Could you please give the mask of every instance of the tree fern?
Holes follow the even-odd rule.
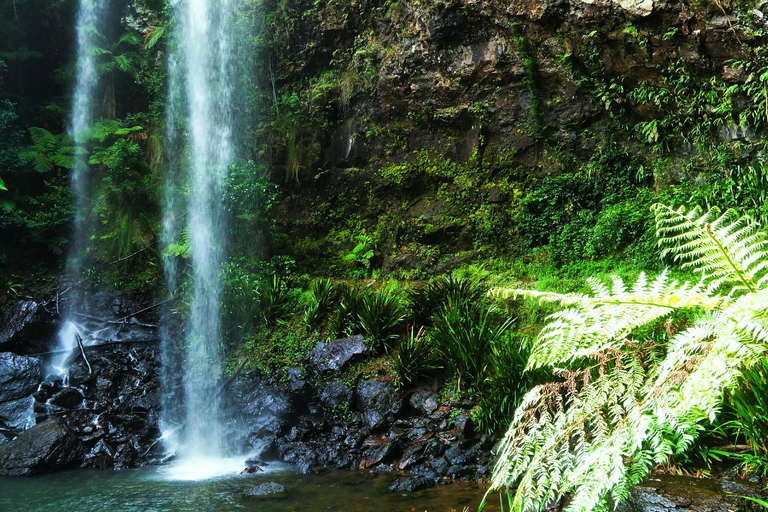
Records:
[[[657,234],[663,255],[670,254],[678,261],[682,261],[682,268],[691,267],[710,281],[710,286],[732,285],[737,289],[745,288],[753,292],[765,284],[768,274],[768,239],[757,223],[747,216],[740,216],[731,209],[721,214],[719,209],[714,208],[704,213],[698,207],[691,209],[687,214],[683,208],[675,210],[667,206],[658,204],[653,206],[656,216]]]
[[[642,273],[631,288],[615,276],[610,286],[595,279],[588,279],[592,294],[557,294],[518,290],[492,289],[492,295],[522,295],[563,304],[568,308],[553,315],[540,334],[527,366],[549,366],[561,380],[536,387],[524,397],[500,446],[500,456],[493,473],[492,489],[510,489],[514,511],[541,510],[561,499],[568,511],[610,510],[627,497],[632,486],[642,480],[654,466],[689,447],[704,423],[717,416],[724,389],[735,385],[739,365],[761,355],[768,340],[768,306],[766,237],[753,220],[728,212],[674,209],[654,204],[659,242],[665,252],[702,275],[698,283],[670,281],[667,271],[651,281]],[[688,326],[665,341],[644,340],[640,334],[666,317],[684,311],[695,319]]]

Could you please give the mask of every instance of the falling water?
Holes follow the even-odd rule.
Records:
[[[77,147],[70,178],[72,191],[75,199],[75,210],[72,240],[68,248],[68,258],[66,270],[66,276],[69,281],[67,291],[69,297],[78,305],[82,302],[82,293],[83,261],[87,245],[88,227],[86,220],[91,206],[89,202],[87,146],[96,108],[94,100],[99,84],[95,49],[98,35],[103,28],[107,14],[107,2],[96,0],[81,0],[77,14],[76,27],[77,40],[76,45],[77,56],[75,85],[73,92],[72,109],[68,132]],[[61,375],[66,381],[68,369],[65,364],[72,350],[77,347],[75,335],[81,336],[71,317],[70,312],[66,310],[62,312],[65,319],[57,335],[57,350],[61,353],[51,364],[53,371]]]
[[[75,217],[73,239],[69,249],[67,275],[76,282],[81,279],[83,258],[85,253],[88,232],[85,220],[90,207],[88,200],[87,174],[88,168],[86,147],[93,124],[98,78],[96,55],[93,50],[96,46],[98,34],[102,27],[106,13],[106,2],[95,0],[81,0],[76,20],[77,46],[76,79],[73,94],[72,110],[69,128],[69,133],[78,149],[75,155],[73,168],[71,174],[71,189],[75,197]]]
[[[218,460],[227,455],[220,397],[221,353],[221,318],[220,305],[222,293],[220,274],[225,253],[226,223],[223,201],[226,175],[233,158],[233,119],[232,92],[234,83],[232,38],[236,0],[173,0],[171,4],[176,25],[168,63],[169,83],[167,149],[172,158],[168,163],[170,176],[165,200],[164,237],[166,244],[177,242],[183,237],[188,245],[190,260],[190,299],[181,360],[176,359],[172,328],[166,328],[164,357],[166,387],[163,425],[165,437],[176,431],[182,459],[201,469],[212,468],[211,460]],[[166,257],[166,277],[169,288],[174,292],[181,284],[181,279],[172,254]],[[183,374],[181,385],[174,388],[174,366]]]

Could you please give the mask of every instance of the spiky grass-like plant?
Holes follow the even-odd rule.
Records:
[[[660,247],[677,262],[702,274],[698,284],[671,282],[666,271],[653,280],[642,274],[631,288],[614,276],[611,288],[595,279],[588,280],[592,295],[543,293],[521,290],[491,290],[495,295],[522,295],[563,304],[568,308],[553,315],[539,336],[528,362],[528,368],[548,367],[560,381],[534,387],[523,399],[500,446],[500,456],[493,472],[492,489],[508,489],[511,509],[518,511],[541,510],[562,499],[566,511],[610,510],[627,497],[632,487],[643,479],[653,467],[690,446],[705,422],[713,420],[719,411],[724,390],[736,385],[740,365],[752,362],[764,351],[768,339],[767,238],[755,221],[732,212],[675,209],[662,205],[654,205]],[[643,338],[649,327],[680,313],[691,317],[687,327],[662,341]]]
[[[472,304],[482,302],[485,297],[487,289],[482,283],[465,277],[458,277],[451,274],[434,279],[422,287],[410,289],[409,298],[412,305],[412,319],[418,325],[428,326],[432,325],[434,315],[447,307],[449,303],[456,307],[467,308]]]
[[[340,288],[337,283],[329,279],[315,279],[310,284],[310,301],[305,311],[303,319],[310,328],[316,328],[322,326],[328,319],[333,310],[334,304],[339,300],[340,294]]]
[[[375,348],[383,347],[388,350],[390,343],[398,338],[405,315],[401,294],[388,289],[379,289],[367,294],[361,298],[357,307],[357,314],[359,323],[366,335],[371,345]]]

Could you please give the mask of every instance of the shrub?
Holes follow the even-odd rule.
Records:
[[[768,454],[768,394],[768,360],[762,357],[750,365],[743,366],[740,374],[736,380],[737,386],[726,395],[726,409],[723,416],[731,421],[726,421],[725,427],[735,435],[737,440],[742,439],[751,446],[754,456],[765,459]]]
[[[465,277],[461,278],[451,275],[439,277],[420,288],[411,289],[409,296],[412,306],[412,318],[417,325],[423,325],[427,326],[432,324],[432,318],[437,312],[451,304],[455,306],[464,308],[474,303],[483,301],[488,289],[479,282]]]
[[[341,336],[360,333],[363,331],[359,321],[358,312],[362,301],[368,294],[372,293],[370,286],[360,287],[351,285],[348,283],[344,282],[339,285],[339,299],[335,309],[330,317],[329,328],[330,332],[335,336]]]
[[[488,371],[488,376],[482,386],[483,393],[475,417],[480,427],[490,432],[495,432],[506,426],[509,422],[515,409],[519,404],[523,396],[533,385],[537,374],[542,372],[532,372],[526,371],[530,348],[524,339],[520,339],[510,336],[501,336],[490,348]]]
[[[395,376],[395,383],[397,387],[407,386],[415,382],[421,377],[425,377],[440,367],[437,363],[433,348],[422,329],[415,333],[412,327],[406,335],[402,337],[397,349],[394,353],[392,359],[392,370]]]
[[[310,301],[304,313],[304,322],[311,328],[317,328],[323,325],[327,321],[333,310],[334,305],[339,301],[340,295],[340,287],[333,281],[329,279],[316,279],[310,283]]]
[[[261,320],[268,325],[274,325],[278,320],[282,320],[291,313],[295,305],[295,301],[289,289],[285,280],[275,274],[263,285],[258,289],[259,301],[259,309]]]

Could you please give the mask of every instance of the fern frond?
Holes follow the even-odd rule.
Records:
[[[719,210],[714,208],[706,212],[697,207],[687,212],[682,207],[676,210],[665,205],[657,204],[653,206],[656,216],[658,242],[663,255],[672,254],[677,261],[681,261],[683,268],[691,267],[709,280],[711,289],[726,285],[734,286],[735,290],[748,290],[752,292],[763,286],[768,278],[768,238],[757,223],[748,216],[739,216],[733,209],[721,214]]]
[[[53,168],[53,162],[44,155],[33,149],[20,151],[19,156],[21,160],[30,165],[37,173],[45,173],[49,171]]]
[[[538,341],[529,361],[529,369],[547,365],[557,367],[608,349],[622,347],[625,337],[638,327],[652,323],[680,309],[698,308],[708,310],[722,307],[729,299],[725,297],[708,295],[702,291],[700,284],[670,282],[666,270],[649,284],[645,273],[641,275],[629,292],[621,279],[614,277],[612,289],[592,278],[589,283],[595,294],[594,298],[578,294],[572,295],[556,295],[517,291],[520,295],[536,296],[545,300],[556,300],[562,303],[569,303],[573,306],[550,316],[547,324],[538,337]]]
[[[28,130],[34,146],[37,151],[44,153],[48,153],[54,151],[57,145],[56,136],[46,129],[38,127],[30,127]]]
[[[523,296],[561,303],[568,308],[551,316],[529,361],[529,367],[549,365],[563,382],[540,385],[525,396],[501,445],[501,455],[493,472],[492,488],[515,488],[512,506],[516,511],[541,510],[566,494],[572,495],[564,510],[578,512],[614,509],[654,466],[690,447],[706,421],[712,421],[718,413],[724,390],[735,385],[740,367],[764,355],[768,342],[768,269],[768,239],[750,218],[739,218],[732,212],[675,210],[656,204],[657,230],[666,253],[703,274],[698,284],[670,282],[666,271],[652,281],[643,273],[631,287],[614,277],[611,286],[594,279],[587,280],[593,295],[559,294],[503,289],[491,290],[493,296]],[[678,309],[696,313],[689,326],[676,334],[660,349],[652,340],[644,346],[627,340],[642,326],[651,326]],[[734,287],[727,295],[714,294],[721,285]]]

